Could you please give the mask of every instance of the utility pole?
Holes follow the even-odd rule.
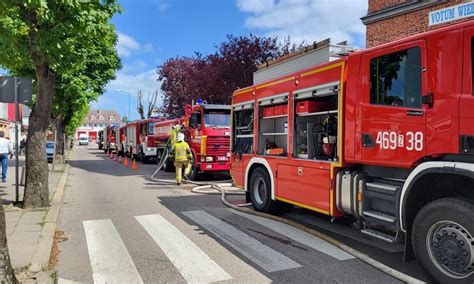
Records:
[[[15,89],[14,87],[15,109],[15,161],[16,159],[15,168],[15,193],[16,197],[15,198],[17,205],[19,202],[19,135],[18,131],[19,125],[19,105],[18,90],[20,82],[19,81],[15,76],[14,81]]]

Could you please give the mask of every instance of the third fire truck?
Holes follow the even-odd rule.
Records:
[[[236,91],[233,96],[232,161],[231,173],[237,185],[247,190],[248,197],[257,210],[271,213],[288,210],[292,204],[336,218],[348,215],[353,221],[353,227],[370,236],[391,243],[400,242],[404,244],[406,260],[415,257],[436,280],[443,283],[459,282],[474,283],[474,97],[473,92],[474,20],[361,51],[354,52],[340,59],[267,82]]]

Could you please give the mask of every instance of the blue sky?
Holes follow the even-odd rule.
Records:
[[[140,90],[147,94],[159,89],[161,85],[157,81],[156,68],[168,58],[178,56],[191,56],[197,51],[206,54],[213,53],[215,45],[225,40],[226,34],[245,35],[251,33],[259,35],[275,35],[283,38],[289,35],[294,42],[305,41],[309,43],[331,37],[333,44],[347,39],[351,45],[365,47],[365,27],[359,19],[367,12],[367,0],[118,0],[124,11],[112,19],[120,38],[116,48],[122,60],[123,69],[117,72],[117,78],[108,84],[106,93],[90,106],[94,108],[116,109],[121,115],[129,115],[129,98],[131,119],[137,119],[136,102],[136,94]]]

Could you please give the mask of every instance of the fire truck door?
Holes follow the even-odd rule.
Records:
[[[425,155],[425,135],[426,113],[429,109],[427,102],[432,98],[427,89],[426,50],[424,41],[420,40],[409,44],[399,45],[389,49],[379,49],[365,55],[361,62],[361,87],[358,94],[358,125],[356,132],[356,148],[362,163],[385,166],[408,167]]]

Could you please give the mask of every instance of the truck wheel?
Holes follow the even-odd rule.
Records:
[[[201,176],[197,171],[195,167],[195,165],[193,161],[194,161],[194,157],[192,162],[191,160],[191,170],[189,174],[189,179],[192,181],[197,181],[199,180]]]
[[[173,172],[175,169],[173,162],[169,159],[167,159],[164,164],[163,169],[166,172]]]
[[[146,156],[144,155],[143,150],[144,149],[140,149],[139,156],[138,155],[138,160],[141,160],[142,162],[142,163],[146,164],[147,162]]]
[[[450,283],[455,281],[461,283],[474,283],[474,205],[471,201],[455,198],[446,198],[431,202],[423,207],[417,215],[414,221],[412,232],[412,243],[415,254],[418,260],[429,273],[433,277],[440,283]]]
[[[258,211],[260,211],[273,214],[278,212],[280,206],[280,202],[272,200],[271,195],[271,183],[270,178],[266,170],[261,168],[257,168],[252,174],[250,181],[250,196],[253,207]]]

